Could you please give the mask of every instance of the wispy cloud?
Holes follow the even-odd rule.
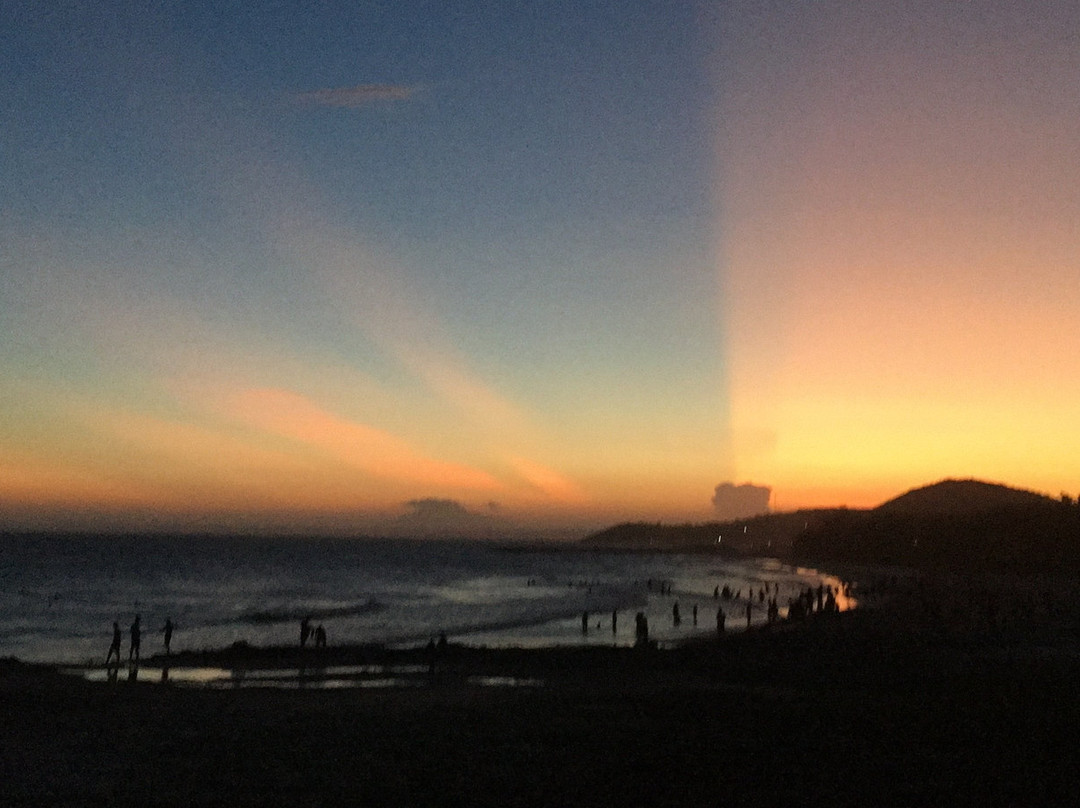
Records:
[[[322,409],[313,401],[297,393],[282,389],[247,389],[232,395],[226,405],[237,418],[268,433],[291,439],[319,450],[325,456],[374,476],[438,489],[496,491],[503,486],[488,473],[468,466],[431,457],[416,449],[403,439],[368,425],[339,417]]]
[[[587,495],[576,483],[554,470],[534,461],[521,457],[510,458],[511,466],[532,488],[540,492],[551,501],[563,504],[581,504],[587,501]]]
[[[416,91],[416,87],[382,84],[363,84],[351,87],[327,88],[301,93],[294,95],[296,101],[305,104],[343,108],[357,108],[376,101],[408,101]]]
[[[388,254],[323,225],[309,225],[286,222],[277,227],[277,236],[283,245],[326,286],[335,306],[339,307],[364,334],[437,395],[486,431],[508,439],[528,435],[532,429],[528,414],[473,368],[469,360],[444,331],[437,313],[425,303],[423,291],[410,283],[408,268]]]

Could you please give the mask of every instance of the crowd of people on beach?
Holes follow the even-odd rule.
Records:
[[[712,598],[717,604],[715,615],[716,635],[726,634],[729,614],[735,609],[744,613],[746,631],[752,628],[755,609],[765,608],[766,627],[782,620],[779,603],[780,587],[779,582],[764,582],[756,590],[752,588],[734,590],[727,584],[713,588]],[[801,620],[809,615],[839,612],[838,597],[841,593],[850,598],[849,585],[845,583],[835,587],[822,582],[816,587],[802,587],[797,595],[788,599],[785,618],[789,621]],[[327,648],[327,631],[322,623],[313,626],[313,616],[301,618],[299,629],[299,647]],[[142,635],[141,615],[136,615],[129,628],[128,664],[131,671],[137,671],[140,659]],[[121,664],[123,634],[118,621],[114,621],[112,636],[105,663],[113,678]],[[635,613],[635,646],[650,646],[649,620],[645,610]],[[671,581],[649,579],[642,583],[648,592],[665,596],[674,596],[674,587]],[[169,616],[161,629],[165,656],[170,655],[172,638],[176,626]],[[676,596],[671,605],[672,628],[680,628],[683,618],[680,602]],[[581,617],[581,634],[586,637],[594,626],[589,610],[583,610]],[[610,632],[613,637],[617,635],[619,611],[616,607],[610,614]],[[698,627],[700,603],[691,603],[690,618],[694,627]],[[600,586],[600,581],[584,581],[577,584],[591,592],[594,586]],[[445,632],[440,632],[439,644],[444,648],[447,641]],[[603,620],[596,619],[595,630],[603,629]],[[527,585],[536,585],[531,578]]]
[[[142,623],[140,614],[136,614],[133,621],[129,627],[129,649],[127,661],[129,672],[129,678],[133,680],[137,677],[141,654],[142,634]],[[115,680],[122,662],[121,655],[122,650],[123,634],[118,621],[113,621],[112,639],[106,657],[105,663],[110,680]],[[168,616],[160,632],[163,636],[163,645],[166,656],[171,654],[171,644],[175,625]]]
[[[745,589],[734,589],[728,584],[716,585],[712,594],[713,601],[717,603],[715,615],[716,632],[718,636],[726,634],[729,617],[737,613],[745,617],[745,629],[753,628],[755,615],[765,614],[765,628],[783,620],[798,621],[815,614],[831,614],[839,611],[841,594],[847,602],[853,597],[852,584],[845,582],[835,585],[820,582],[817,586],[802,586],[794,596],[786,600],[786,612],[781,611],[780,601],[781,583],[771,581]],[[679,629],[683,623],[683,608],[671,581],[649,579],[639,583],[650,593],[674,597],[670,608],[672,628]],[[635,645],[650,646],[648,615],[642,610],[635,615]],[[593,628],[600,630],[603,622],[594,619],[587,609],[581,613],[581,634],[586,637]],[[699,595],[690,605],[690,617],[693,627],[699,627]],[[594,587],[602,586],[599,581],[583,581],[576,585],[591,593]],[[617,633],[618,610],[613,610],[610,625],[613,636]]]
[[[140,661],[142,634],[141,615],[136,614],[134,619],[129,628],[129,647],[128,662],[136,665]],[[112,640],[106,658],[106,665],[113,663],[118,666],[121,664],[121,651],[123,635],[118,621],[113,621],[113,627]],[[175,625],[169,616],[162,628],[164,650],[166,654],[171,654],[171,643]]]
[[[325,628],[321,623],[314,628],[311,628],[311,616],[306,616],[301,620],[300,627],[300,648],[306,647],[308,640],[312,639],[315,648],[325,648],[327,644],[327,634]]]

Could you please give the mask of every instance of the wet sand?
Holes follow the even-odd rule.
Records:
[[[98,684],[15,662],[0,663],[0,805],[635,805],[802,804],[824,800],[845,805],[1070,804],[1080,780],[1076,728],[1080,726],[1080,669],[1075,632],[1054,633],[1055,643],[1029,641],[1022,632],[995,639],[979,632],[947,633],[922,610],[892,605],[661,651],[604,648],[503,651],[451,647],[423,686],[366,690],[191,689],[150,683]],[[246,664],[293,664],[292,651],[233,649],[188,662]],[[338,662],[381,655],[384,664],[406,664],[410,652],[331,648]],[[468,683],[476,675],[542,679],[543,687],[481,687]]]

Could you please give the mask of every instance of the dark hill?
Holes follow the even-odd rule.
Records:
[[[873,510],[884,513],[928,516],[952,514],[971,514],[1007,508],[1045,505],[1053,500],[1041,494],[998,484],[971,479],[959,480],[947,479],[934,484],[914,489],[882,504]]]
[[[608,550],[702,552],[730,555],[785,557],[789,552],[794,538],[809,527],[814,527],[834,517],[839,510],[803,510],[801,511],[766,514],[739,520],[693,524],[669,525],[654,523],[623,523],[592,534],[581,541],[579,546],[585,549]]]
[[[838,562],[868,564],[888,564],[959,571],[980,569],[1002,572],[1059,571],[1080,569],[1080,508],[1071,501],[1059,501],[1031,492],[973,480],[947,480],[906,493],[870,511],[851,511],[804,531],[794,542],[793,554],[800,559],[817,563]]]
[[[1080,571],[1080,505],[1069,499],[1057,500],[1037,493],[972,479],[962,480],[947,479],[903,494],[871,510],[831,509],[768,514],[743,520],[676,525],[653,523],[624,523],[590,535],[577,545],[580,549],[603,550],[706,552],[742,556],[775,556],[814,564],[843,563],[893,565],[957,570],[976,569],[1003,571]]]

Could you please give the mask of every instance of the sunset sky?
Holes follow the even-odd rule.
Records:
[[[0,62],[0,525],[263,530],[401,530],[445,519],[460,525],[564,527],[634,519],[711,519],[713,490],[725,481],[771,486],[773,508],[871,504],[943,477],[976,477],[1051,493],[1080,492],[1080,9],[1075,2],[765,2],[471,3],[163,4],[109,1],[95,4],[3,3]]]

